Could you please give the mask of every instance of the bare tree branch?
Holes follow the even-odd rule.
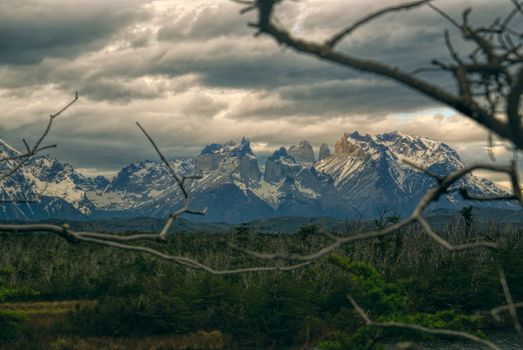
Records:
[[[326,40],[325,46],[332,49],[342,40],[353,32],[359,27],[383,15],[388,13],[402,11],[411,9],[422,5],[427,3],[433,0],[423,0],[419,1],[416,1],[395,6],[387,7],[366,16],[359,20],[355,23],[340,32],[327,41]]]
[[[195,215],[206,215],[207,211],[207,207],[201,210],[193,210],[189,208],[190,200],[189,194],[186,188],[186,183],[185,183],[187,179],[200,179],[201,177],[197,176],[183,177],[179,177],[174,170],[169,162],[159,149],[154,141],[141,125],[137,121],[137,125],[147,138],[153,146],[160,158],[168,169],[171,174],[175,180],[178,186],[182,192],[184,199],[184,203],[183,207],[172,213],[166,222],[164,226],[159,234],[159,238],[163,240],[167,240],[167,234],[169,229],[176,218],[185,213]]]
[[[42,146],[41,145],[44,140],[48,135],[55,119],[61,114],[74,104],[78,99],[78,94],[76,91],[74,99],[57,112],[49,116],[49,120],[42,134],[33,146],[34,147],[29,147],[28,143],[24,140],[23,140],[25,147],[26,145],[27,152],[18,156],[10,157],[0,158],[0,162],[3,162],[15,160],[19,160],[21,161],[17,164],[6,173],[0,175],[0,181],[1,181],[11,176],[19,170],[34,156],[38,153],[42,151],[47,149],[56,147],[56,145]]]
[[[518,317],[517,310],[514,304],[513,300],[504,271],[501,267],[498,272],[500,281],[507,304],[508,311],[510,316],[516,332],[520,340],[521,345],[523,345],[523,328]]]
[[[519,200],[518,196],[514,195],[496,196],[478,196],[472,195],[465,189],[460,189],[460,193],[464,199],[468,200],[483,201],[500,201],[515,200]]]
[[[503,305],[493,308],[490,312],[493,317],[497,320],[501,320],[499,314],[499,313],[509,311],[509,309],[513,307],[517,309],[518,308],[523,308],[523,302],[516,302],[518,303],[513,303],[510,305]]]
[[[374,322],[350,294],[347,297],[356,311],[368,326],[380,328],[394,328],[407,329],[419,332],[437,335],[441,335],[458,338],[471,341],[484,346],[489,349],[500,350],[502,349],[498,346],[490,341],[468,333],[460,331],[445,329],[433,328],[429,328],[419,325],[400,322]]]
[[[121,236],[91,232],[87,232],[70,230],[69,225],[65,224],[61,226],[49,224],[0,224],[0,231],[5,232],[13,232],[17,233],[28,232],[32,233],[37,232],[44,232],[56,234],[72,243],[79,243],[83,242],[149,254],[164,260],[173,262],[185,267],[202,270],[217,275],[234,274],[252,272],[281,271],[288,271],[303,268],[312,262],[304,262],[291,265],[250,267],[227,270],[218,270],[210,267],[190,258],[163,253],[155,249],[144,246],[138,246],[122,243],[121,242],[137,241],[142,240],[157,240],[164,241],[158,234],[143,234],[128,236]]]
[[[281,1],[269,0],[256,0],[254,5],[250,4],[250,8],[255,5],[258,13],[258,22],[249,25],[258,29],[258,34],[268,35],[279,43],[302,53],[314,56],[323,60],[353,69],[389,78],[447,106],[452,108],[487,128],[500,137],[509,140],[519,149],[523,150],[523,129],[520,122],[519,103],[522,88],[520,80],[522,67],[516,77],[512,72],[514,67],[522,64],[518,48],[496,48],[486,36],[482,28],[472,29],[468,20],[470,9],[464,10],[461,24],[430,2],[418,1],[384,9],[362,18],[354,24],[334,35],[324,43],[318,43],[307,39],[294,37],[290,32],[273,21],[275,6]],[[391,11],[415,8],[425,3],[447,19],[463,36],[465,40],[473,42],[477,46],[477,50],[471,57],[471,63],[460,60],[453,66],[439,65],[441,69],[453,71],[460,93],[456,95],[429,81],[421,79],[396,67],[370,59],[361,58],[334,49],[337,43],[357,28]],[[487,87],[490,91],[492,83],[498,85],[497,91],[507,99],[507,121],[499,120],[495,113],[483,107],[472,97],[475,89]],[[497,28],[490,29],[499,31],[498,37],[512,36],[506,26],[495,22]],[[475,75],[486,73],[496,78],[475,81]],[[483,55],[483,62],[478,62],[478,53]],[[458,57],[456,52],[452,49],[454,58]],[[508,58],[515,55],[516,59]]]

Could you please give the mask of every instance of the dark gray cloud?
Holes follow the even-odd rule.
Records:
[[[87,51],[97,49],[104,45],[109,37],[134,21],[145,16],[146,12],[138,5],[143,2],[133,0],[129,1],[77,1],[73,2],[59,1],[49,1],[5,0],[0,3],[0,45],[2,49],[0,53],[0,62],[11,64],[35,64],[48,57],[72,57]]]
[[[157,42],[150,42],[152,29],[144,30],[129,38],[121,37],[129,43],[113,53],[107,53],[98,59],[93,58],[72,68],[62,69],[59,62],[47,63],[16,72],[14,76],[3,80],[3,85],[45,84],[56,80],[64,91],[79,90],[90,99],[124,102],[161,96],[166,92],[161,88],[149,89],[131,80],[150,75],[174,77],[191,73],[199,76],[202,84],[213,87],[262,90],[273,93],[278,88],[287,100],[291,95],[298,96],[304,89],[303,85],[313,85],[327,81],[349,87],[354,77],[363,78],[359,73],[286,50],[279,49],[269,38],[252,38],[253,31],[245,25],[253,16],[239,16],[238,11],[241,7],[227,1],[195,5],[187,10],[175,1],[173,7],[157,20],[141,20],[141,24],[147,25],[151,23],[157,25]],[[432,11],[426,9],[388,17],[357,32],[355,38],[351,38],[341,47],[358,56],[389,62],[408,71],[428,64],[432,58],[442,59],[448,56],[444,49],[442,31],[448,24]],[[305,2],[307,6],[301,9],[299,4],[290,4],[277,16],[291,28],[302,27],[298,34],[307,37],[318,31],[328,35],[367,11],[368,6],[355,6],[342,1],[331,1],[324,4]],[[374,101],[386,101],[389,111],[404,110],[406,102],[403,98],[390,98],[396,91],[393,87],[385,88],[380,84],[375,84]],[[331,114],[337,114],[344,101],[358,95],[358,91],[332,89],[329,97],[322,91],[322,97],[331,100],[324,107],[334,106]],[[136,20],[135,16],[124,17],[124,23],[100,15],[91,24],[93,31],[111,32],[126,26],[129,18]],[[427,101],[412,94],[408,99],[413,109],[426,107]],[[452,85],[447,75],[430,75],[429,79],[444,86]],[[462,7],[448,1],[443,3],[452,14]],[[484,15],[492,9],[481,2],[478,13]],[[72,30],[71,39],[82,32],[82,23],[80,19],[78,31]],[[371,86],[373,82],[370,76],[363,76]],[[291,93],[292,86],[298,86],[297,92]],[[29,41],[27,47],[38,47]],[[53,27],[46,35],[53,36]],[[293,21],[303,23],[292,26]],[[347,17],[338,15],[347,12]],[[18,79],[23,75],[28,79]],[[80,35],[77,41],[82,44]],[[297,105],[297,114],[301,114]],[[504,12],[498,8],[498,13]]]
[[[249,136],[262,152],[307,138],[316,145],[325,142],[332,144],[343,132],[357,130],[376,133],[397,129],[450,142],[472,156],[476,153],[468,145],[484,141],[486,135],[482,129],[457,117],[434,118],[434,114],[441,112],[441,105],[393,82],[338,66],[279,47],[271,38],[253,36],[254,30],[246,25],[256,14],[239,15],[241,7],[228,0],[124,0],[110,1],[8,0],[0,3],[0,78],[0,135],[17,144],[22,137],[37,138],[46,117],[78,90],[82,99],[71,111],[57,122],[49,141],[60,145],[54,155],[81,168],[113,169],[129,162],[156,157],[134,125],[137,120],[144,123],[169,155],[196,154],[207,143]],[[340,49],[357,56],[387,62],[406,71],[429,65],[431,58],[448,60],[442,30],[450,28],[455,45],[462,53],[470,49],[446,21],[428,8],[387,16],[358,30],[340,45]],[[401,1],[371,2],[364,0],[306,0],[297,2],[289,1],[278,7],[277,19],[296,35],[320,41],[368,12]],[[458,19],[466,6],[473,6],[472,20],[483,24],[508,12],[510,2],[440,0],[437,4]],[[446,74],[426,74],[427,80],[453,91],[454,83]],[[397,118],[398,113],[409,115]]]
[[[169,11],[170,16],[162,25],[157,34],[158,40],[163,41],[179,41],[184,39],[195,40],[202,40],[214,38],[221,36],[235,37],[242,36],[252,36],[252,30],[247,27],[246,23],[255,19],[254,13],[240,17],[239,12],[240,7],[231,1],[229,2],[218,2],[200,6],[196,6],[190,10],[182,11],[176,7]]]
[[[435,102],[421,95],[388,81],[379,80],[370,78],[364,79],[331,80],[301,84],[294,86],[287,86],[275,89],[271,92],[242,100],[238,106],[231,111],[230,118],[277,119],[283,116],[298,116],[302,118],[310,117],[315,118],[319,116],[324,118],[348,115],[365,115],[369,117],[380,118],[394,111],[410,112],[436,106]],[[266,103],[272,99],[275,103]]]

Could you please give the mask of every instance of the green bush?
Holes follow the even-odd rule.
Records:
[[[12,311],[4,311],[0,310],[0,342],[2,342],[15,338],[20,335],[23,330],[23,325],[24,317],[19,313]],[[7,268],[0,268],[0,303],[1,303],[11,297],[22,294],[26,294],[15,289],[6,287],[5,279],[14,272],[13,269]]]
[[[24,329],[23,325],[24,317],[19,313],[11,311],[0,311],[0,342],[2,342],[16,338],[22,333]]]
[[[97,299],[98,305],[95,309],[81,308],[56,329],[61,334],[75,336],[132,336],[184,334],[218,330],[234,339],[238,345],[257,346],[316,343],[322,338],[324,347],[361,348],[372,343],[377,334],[387,337],[416,338],[419,334],[394,330],[380,331],[364,326],[360,316],[356,314],[346,296],[349,291],[376,321],[397,321],[423,324],[427,326],[469,330],[476,330],[477,318],[466,315],[505,303],[497,273],[498,265],[504,267],[514,300],[523,300],[523,236],[517,230],[510,233],[486,232],[497,237],[484,239],[500,241],[503,248],[496,255],[482,249],[450,253],[431,241],[414,226],[412,230],[383,240],[370,240],[341,247],[337,253],[350,258],[323,259],[304,269],[283,273],[257,273],[228,276],[216,276],[166,263],[147,255],[88,245],[70,245],[56,237],[46,235],[20,236],[0,235],[2,246],[0,266],[13,266],[3,275],[0,293],[7,300],[44,300]],[[238,244],[254,250],[270,252],[286,251],[292,254],[305,254],[325,245],[327,237],[306,231],[295,235],[263,235],[254,233],[225,235],[177,234],[166,244],[150,243],[153,247],[196,259],[216,268],[234,268],[264,263],[228,249],[224,241],[232,239]],[[449,232],[446,238],[454,242],[465,241],[460,233]],[[38,289],[40,294],[26,297],[20,290]]]
[[[369,264],[360,262],[353,262],[345,258],[332,256],[330,260],[350,275],[350,286],[347,292],[363,307],[374,322],[384,323],[389,322],[399,322],[419,325],[430,328],[441,328],[466,331],[476,331],[479,325],[479,317],[475,315],[465,315],[455,310],[445,310],[434,313],[425,313],[419,312],[414,309],[406,292],[406,283],[402,281],[388,281]],[[395,328],[383,328],[379,329],[360,322],[359,328],[352,330],[350,334],[338,333],[332,338],[321,343],[322,348],[331,350],[344,349],[359,349],[368,348],[372,346],[376,349],[381,349],[380,341],[393,338],[398,340],[423,338],[427,339],[431,336],[417,333],[411,330]]]

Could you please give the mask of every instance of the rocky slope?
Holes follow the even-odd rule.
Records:
[[[404,158],[423,166],[433,173],[445,175],[462,168],[464,164],[457,153],[447,145],[427,138],[410,136],[397,132],[387,133],[373,136],[354,133],[346,134],[336,142],[334,154],[315,164],[318,170],[331,176],[340,195],[346,200],[354,204],[362,213],[371,212],[382,207],[388,207],[403,215],[407,214],[427,191],[436,184],[434,179],[400,161]],[[465,187],[471,194],[500,195],[506,192],[490,181],[469,175],[453,187]],[[432,207],[449,208],[458,208],[466,204],[457,192],[443,197]],[[510,202],[494,202],[486,203],[474,202],[474,206],[512,207]]]
[[[69,164],[64,164],[47,155],[40,155],[33,158],[16,173],[0,182],[0,219],[21,219],[36,220],[54,217],[78,219],[95,214],[96,209],[92,202],[87,198],[87,192],[101,190],[109,183],[104,177],[88,178],[75,171]],[[0,158],[12,158],[22,154],[4,142],[0,139]],[[0,174],[5,174],[16,165],[16,160],[0,162]]]

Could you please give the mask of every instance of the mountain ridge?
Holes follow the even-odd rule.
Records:
[[[398,215],[407,215],[423,195],[436,184],[434,179],[402,162],[403,157],[422,165],[442,176],[462,168],[464,164],[456,151],[444,143],[395,131],[376,135],[361,134],[357,132],[345,133],[336,143],[332,154],[327,144],[322,144],[317,159],[310,143],[304,140],[288,149],[281,147],[268,157],[262,171],[248,139],[208,144],[197,157],[172,159],[169,164],[181,175],[201,174],[202,180],[189,182],[193,207],[198,208],[208,207],[208,217],[189,218],[210,221],[239,222],[283,216],[330,216],[340,218],[373,216],[378,209],[385,207],[396,209]],[[165,217],[181,205],[182,198],[174,180],[164,165],[158,162],[142,161],[130,164],[123,168],[110,180],[101,177],[89,178],[75,171],[71,165],[62,163],[47,155],[39,155],[1,185],[0,198],[11,199],[29,197],[42,199],[37,203],[0,203],[0,220],[57,218],[90,220],[102,218]],[[453,187],[465,187],[473,195],[501,195],[507,193],[490,181],[469,174]],[[510,202],[481,203],[463,200],[458,193],[451,193],[432,204],[430,208],[457,208],[472,203],[478,206],[511,209],[516,207]],[[17,151],[0,139],[0,155],[5,156]],[[6,171],[12,164],[0,163],[0,172]]]

